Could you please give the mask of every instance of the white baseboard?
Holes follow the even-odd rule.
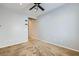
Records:
[[[51,44],[61,47],[71,50],[78,52],[79,52],[79,50],[74,49],[69,47],[58,44],[53,43],[43,40],[41,40],[50,44]]]
[[[6,48],[7,47],[16,45],[24,43],[28,41],[29,40],[27,40],[23,41],[14,43],[10,43],[7,45],[5,44],[0,46],[0,48]]]

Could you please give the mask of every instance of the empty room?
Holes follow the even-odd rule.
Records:
[[[79,56],[79,26],[77,25],[79,25],[78,21],[79,23],[79,3],[0,3],[0,56]]]

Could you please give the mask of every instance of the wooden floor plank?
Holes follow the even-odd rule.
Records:
[[[71,50],[61,47],[55,45],[49,44],[39,40],[31,38],[28,39],[31,39],[27,42],[20,44],[18,44],[16,45],[3,48],[0,48],[0,56],[79,56],[79,52],[78,52]]]

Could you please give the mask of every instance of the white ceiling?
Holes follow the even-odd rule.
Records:
[[[50,11],[56,9],[54,8],[58,8],[58,7],[63,5],[65,3],[42,3],[41,5],[45,10],[46,11],[41,11],[40,9],[36,12],[35,13],[34,9],[30,11],[29,12],[29,8],[30,8],[35,4],[31,3],[22,3],[22,5],[19,4],[21,3],[0,3],[0,6],[5,7],[11,10],[15,11],[19,13],[25,14],[29,17],[37,18],[39,16]]]

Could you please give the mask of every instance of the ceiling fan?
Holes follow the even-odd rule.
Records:
[[[34,7],[33,5],[29,10],[36,9],[34,10],[38,10],[38,8],[42,10],[42,11],[46,10],[40,5],[42,3],[34,3]]]

